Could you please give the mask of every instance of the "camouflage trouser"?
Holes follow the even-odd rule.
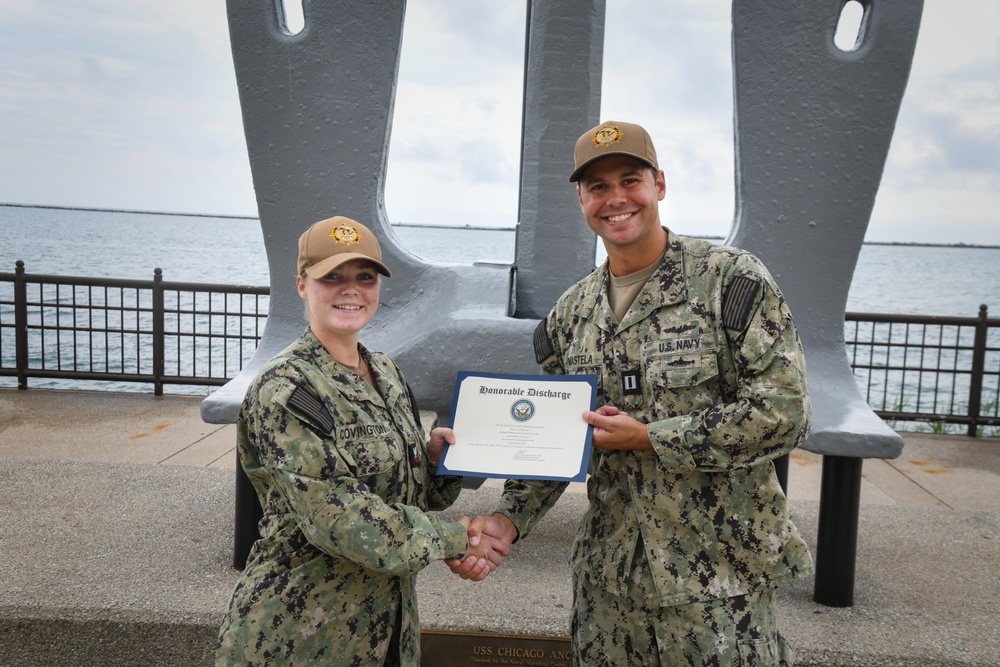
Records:
[[[640,567],[634,574],[625,597],[619,597],[584,581],[585,577],[574,572],[574,595],[571,631],[575,666],[654,666],[673,667],[683,665],[725,667],[750,666],[784,667],[792,665],[792,651],[777,631],[774,590],[767,589],[746,595],[670,607],[659,607],[648,568]]]

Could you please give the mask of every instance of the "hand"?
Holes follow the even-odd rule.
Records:
[[[454,432],[451,428],[439,427],[431,430],[430,439],[428,445],[428,451],[431,464],[436,467],[439,463],[443,454],[444,446],[446,442],[449,446],[455,444],[456,440]]]
[[[494,534],[486,532],[491,518],[485,517],[479,517],[466,526],[469,534],[469,547],[466,553],[466,560],[471,555],[487,562],[490,573],[500,566],[505,558],[510,555],[510,540],[503,539]],[[496,530],[494,525],[490,530]]]
[[[481,581],[500,565],[510,552],[510,547],[518,533],[517,528],[509,518],[502,514],[494,513],[491,517],[480,516],[470,521],[467,516],[459,520],[467,527],[469,535],[469,549],[462,559],[447,559],[446,563],[452,571],[463,579],[475,581]]]
[[[649,451],[653,450],[645,425],[639,422],[614,406],[606,405],[595,411],[585,411],[582,418],[594,427],[592,443],[595,448],[613,450],[632,450]]]

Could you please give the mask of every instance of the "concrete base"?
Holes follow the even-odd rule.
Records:
[[[215,634],[237,574],[229,565],[232,535],[233,476],[227,469],[35,460],[2,457],[0,461],[0,555],[0,664],[26,666],[210,665]],[[812,581],[806,578],[780,590],[781,629],[797,649],[800,665],[1000,665],[1000,631],[995,620],[995,604],[1000,594],[1000,517],[997,513],[863,504],[861,514],[856,606],[837,610],[811,602]],[[566,557],[586,498],[576,489],[566,494],[533,534],[515,546],[514,556],[486,582],[475,584],[456,579],[441,562],[432,565],[420,576],[421,618],[424,629],[565,637],[571,603]],[[489,512],[500,492],[494,483],[464,493],[446,516]],[[793,500],[794,519],[811,545],[815,545],[817,502]]]
[[[0,561],[0,665],[37,666],[97,665],[110,667],[144,665],[212,665],[212,644],[237,573],[228,567],[232,528],[232,470],[147,465],[16,460],[0,458]]]

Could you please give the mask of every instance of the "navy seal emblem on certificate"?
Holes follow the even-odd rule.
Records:
[[[596,408],[597,375],[518,375],[462,372],[457,375],[452,408],[452,425],[457,443],[446,448],[437,472],[441,475],[570,481],[585,482],[589,462],[593,428],[583,420],[583,412]]]
[[[517,421],[522,422],[526,422],[534,415],[535,409],[534,405],[530,400],[524,399],[520,399],[511,406],[511,416]]]

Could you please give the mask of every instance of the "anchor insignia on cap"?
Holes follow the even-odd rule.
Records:
[[[337,244],[353,245],[361,243],[361,235],[356,228],[345,223],[341,223],[333,229],[331,236]]]
[[[613,126],[605,125],[597,130],[593,138],[593,143],[598,147],[602,146],[606,147],[612,144],[620,141],[622,134],[620,130],[617,126]]]

